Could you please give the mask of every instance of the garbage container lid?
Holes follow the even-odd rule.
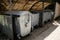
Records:
[[[10,15],[10,13],[13,15],[23,15],[27,13],[29,13],[29,11],[14,11],[10,12],[7,11],[3,13],[6,14]]]

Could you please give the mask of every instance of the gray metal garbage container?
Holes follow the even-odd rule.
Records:
[[[46,22],[49,20],[51,20],[54,14],[54,12],[50,10],[44,10],[43,15],[43,25],[45,21]]]
[[[13,39],[13,35],[12,24],[11,17],[9,16],[4,15],[0,15],[1,19],[0,17],[1,21],[0,23],[4,26],[2,28],[2,32],[6,34],[5,35],[9,36],[8,37],[8,38]]]
[[[32,25],[33,30],[35,28],[33,27],[38,27],[39,23],[39,12],[37,11],[31,11],[31,15],[32,19],[31,18],[32,23],[31,21]]]
[[[19,11],[19,12],[13,12],[20,16],[19,17],[16,17],[15,22],[16,22],[17,29],[16,29],[18,32],[17,32],[18,35],[20,34],[23,37],[27,35],[31,32],[31,15],[29,11]],[[19,28],[21,28],[19,29]],[[19,33],[20,32],[20,33]]]
[[[14,17],[15,15],[14,22],[15,20],[16,31],[17,37],[20,36],[24,37],[24,36],[28,35],[31,31],[31,16],[29,11],[12,11],[11,13],[12,13]],[[10,19],[12,19],[10,15],[9,16],[9,12],[5,12],[3,13],[8,15],[3,15],[1,16],[0,14],[1,18],[0,19],[2,19],[1,24],[2,22],[3,27],[3,31],[9,38],[13,39],[13,33],[12,24],[12,20]],[[19,17],[16,17],[17,16]]]

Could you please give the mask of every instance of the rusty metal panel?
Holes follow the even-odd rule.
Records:
[[[42,3],[41,5],[39,1],[25,1],[27,0],[23,1],[18,0],[18,2],[14,2],[14,4],[12,1],[12,10],[17,11],[18,11],[22,10],[20,11],[25,10],[23,11],[30,10],[42,10]],[[9,1],[6,0],[6,3],[5,1],[2,3],[0,4],[4,6],[7,11],[8,9],[9,11],[10,7]],[[50,5],[50,3],[45,2],[44,6],[45,5],[44,7],[48,7],[46,6]],[[4,9],[3,8],[3,10],[4,10]]]
[[[33,10],[37,10],[38,6],[40,6],[41,2],[39,2],[35,4],[31,9]]]
[[[36,3],[38,1],[29,1],[25,6],[23,10],[29,10],[32,6],[32,5]]]

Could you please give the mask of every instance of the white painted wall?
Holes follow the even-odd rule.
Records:
[[[60,4],[57,2],[56,1],[55,13],[54,19],[59,16],[60,16]]]

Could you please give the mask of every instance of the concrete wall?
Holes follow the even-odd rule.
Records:
[[[56,1],[55,13],[54,19],[59,16],[60,16],[60,4],[57,2]]]

